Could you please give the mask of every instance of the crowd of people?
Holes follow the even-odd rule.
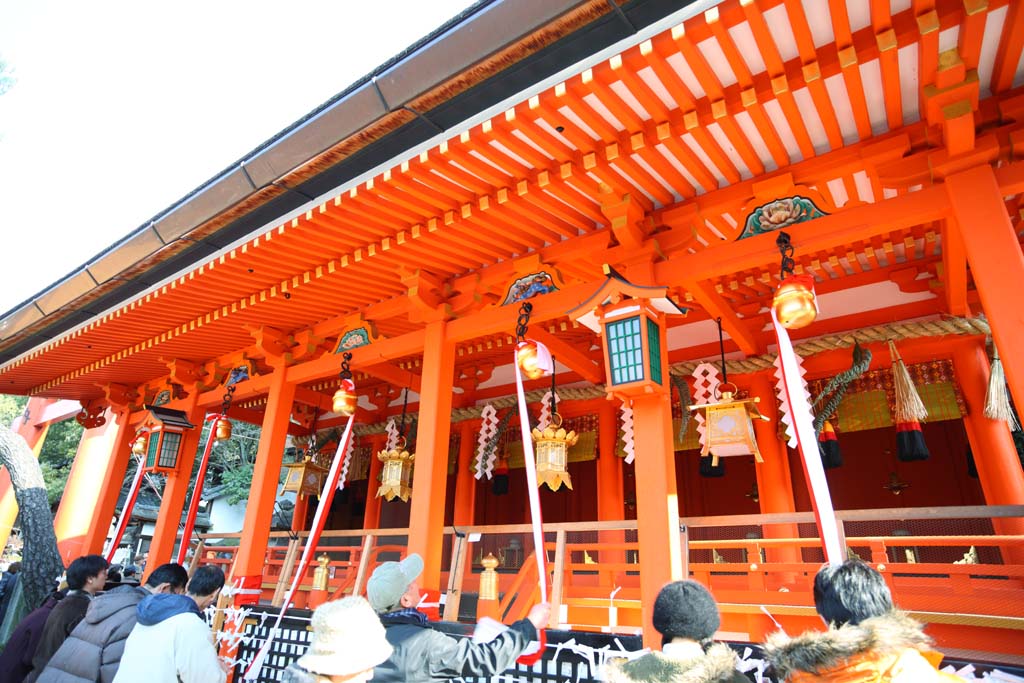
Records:
[[[0,681],[7,683],[225,683],[228,667],[219,657],[202,612],[216,601],[226,579],[220,568],[200,567],[190,579],[183,566],[169,562],[154,569],[140,586],[129,568],[109,567],[102,557],[91,555],[78,558],[66,570],[65,585],[21,621],[0,656]],[[550,606],[542,603],[487,643],[452,637],[431,628],[421,607],[422,595],[418,581],[424,561],[413,553],[399,562],[386,562],[376,568],[367,583],[366,598],[350,597],[320,605],[312,615],[309,649],[283,672],[282,683],[359,683],[363,681],[429,683],[464,678],[488,678],[511,668],[550,621]],[[779,681],[849,683],[937,683],[960,680],[937,669],[942,655],[933,650],[922,626],[897,610],[883,577],[866,563],[854,560],[820,569],[814,580],[814,606],[828,628],[795,636],[773,633],[763,647]],[[712,640],[720,625],[719,609],[710,592],[698,582],[687,580],[666,584],[653,605],[653,626],[662,637],[662,649],[635,657],[612,660],[601,674],[611,683],[741,683],[751,680],[741,672],[734,649]],[[0,608],[5,586],[0,578]]]

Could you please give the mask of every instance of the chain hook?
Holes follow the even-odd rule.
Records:
[[[532,304],[529,302],[523,302],[519,310],[516,327],[516,339],[517,343],[525,340],[525,336],[527,332],[530,318],[533,308]]]
[[[352,373],[350,367],[350,363],[353,354],[350,352],[344,352],[342,356],[341,370],[339,374],[340,379],[344,380],[352,378]]]
[[[794,252],[794,248],[791,242],[790,235],[784,231],[779,231],[776,241],[776,244],[779,249],[782,258],[780,269],[780,279],[784,279],[788,275],[793,275],[796,263],[793,257]]]
[[[221,412],[222,415],[226,416],[231,405],[236,387],[233,383],[227,387],[222,401]]]

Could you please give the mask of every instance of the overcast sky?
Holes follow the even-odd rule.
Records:
[[[0,0],[0,57],[12,67],[18,82],[0,101],[0,316],[73,270],[300,117],[462,10],[472,0],[291,0],[287,3],[262,0],[180,0],[162,3],[114,0]]]

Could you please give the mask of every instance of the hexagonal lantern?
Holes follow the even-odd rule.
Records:
[[[148,470],[171,472],[176,470],[178,464],[184,432],[192,429],[196,426],[189,422],[186,414],[182,411],[153,406],[144,405],[150,413],[136,433],[146,440],[144,468]]]
[[[666,315],[684,315],[688,312],[666,297],[667,288],[642,286],[631,283],[606,263],[603,268],[607,279],[590,298],[578,307],[569,311],[568,315],[602,336],[606,363],[606,386],[609,393],[624,396],[644,394],[665,386],[667,369]]]

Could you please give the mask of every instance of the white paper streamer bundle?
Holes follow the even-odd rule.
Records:
[[[486,404],[481,412],[482,423],[478,439],[475,479],[480,479],[485,476],[491,480],[497,449],[495,449],[487,456],[487,446],[497,433],[498,422],[497,412],[492,404]]]
[[[620,412],[623,434],[623,447],[625,454],[625,462],[628,464],[633,464],[635,457],[634,426],[633,423],[633,408],[624,400]]]

